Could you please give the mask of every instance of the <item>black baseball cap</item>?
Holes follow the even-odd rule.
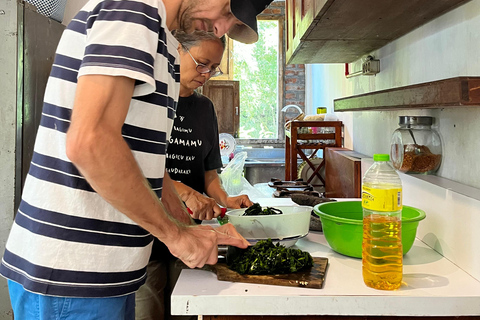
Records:
[[[257,21],[256,16],[262,12],[274,0],[230,0],[231,10],[235,17],[240,20],[243,24],[233,26],[227,33],[228,36],[233,39],[246,44],[255,43],[258,39]]]

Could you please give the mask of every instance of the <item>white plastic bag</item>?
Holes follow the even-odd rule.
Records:
[[[255,198],[261,198],[265,196],[262,193],[251,185],[243,176],[244,172],[244,167],[247,156],[247,152],[238,152],[234,157],[223,170],[219,176],[222,182],[223,187],[229,196],[234,196],[244,194],[248,195],[250,199]]]

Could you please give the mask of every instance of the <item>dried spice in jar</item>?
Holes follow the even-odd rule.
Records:
[[[395,130],[392,136],[391,149],[391,158],[393,166],[398,170],[407,173],[413,173],[432,174],[436,172],[441,164],[442,152],[441,139],[437,132],[431,128],[433,121],[433,117],[419,116],[399,116],[399,128]]]

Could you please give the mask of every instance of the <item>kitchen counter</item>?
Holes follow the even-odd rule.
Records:
[[[341,255],[331,250],[322,233],[310,232],[308,236],[298,241],[296,245],[299,249],[308,251],[315,257],[327,257],[329,261],[324,287],[320,289],[312,289],[218,281],[214,273],[202,270],[183,270],[172,294],[172,315],[267,315],[280,316],[296,315],[383,316],[473,316],[480,319],[480,282],[418,239],[404,259],[404,283],[401,288],[395,291],[383,291],[372,289],[364,285],[362,277],[361,260]],[[268,199],[268,204],[260,200],[261,205],[272,205],[272,200],[277,205],[285,205],[290,199]]]

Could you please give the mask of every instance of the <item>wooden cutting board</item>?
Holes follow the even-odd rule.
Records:
[[[300,287],[321,289],[325,280],[327,265],[328,267],[328,259],[323,257],[313,257],[314,265],[310,268],[296,273],[276,275],[241,275],[234,271],[229,269],[226,263],[218,263],[215,265],[205,267],[202,269],[210,270],[216,273],[218,280],[225,281],[251,283]]]

